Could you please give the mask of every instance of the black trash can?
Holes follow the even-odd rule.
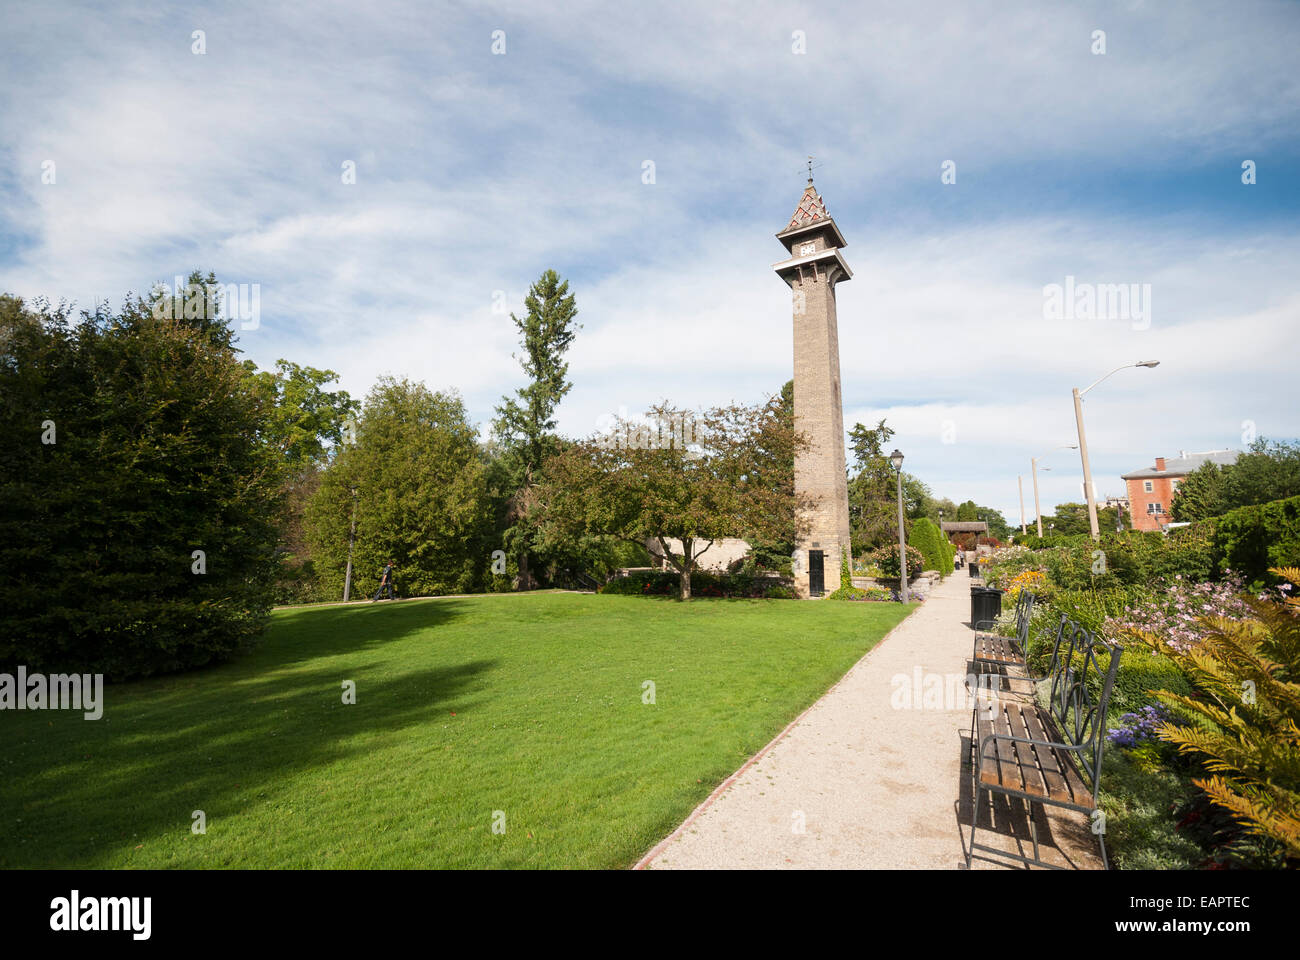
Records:
[[[968,562],[967,565],[968,569],[968,573],[971,578],[976,578],[979,574],[979,567],[978,562]]]
[[[971,589],[971,623],[976,629],[985,630],[991,629],[993,623],[1000,616],[1003,591],[995,588],[974,586]]]

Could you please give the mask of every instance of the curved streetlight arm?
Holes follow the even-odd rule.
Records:
[[[1116,368],[1094,382],[1090,385],[1079,392],[1079,396],[1081,397],[1093,388],[1118,371],[1130,367],[1136,366],[1136,363],[1129,363]]]
[[[1081,397],[1093,388],[1112,375],[1120,370],[1132,367],[1153,367],[1158,365],[1158,361],[1140,361],[1122,365],[1109,372],[1082,390],[1077,393]]]

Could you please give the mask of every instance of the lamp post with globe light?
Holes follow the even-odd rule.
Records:
[[[903,501],[901,479],[901,469],[904,457],[900,451],[895,449],[890,456],[890,461],[896,471],[897,481],[899,554],[900,564],[900,601],[904,603],[908,602],[908,574],[907,569]]]

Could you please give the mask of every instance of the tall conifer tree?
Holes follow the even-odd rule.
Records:
[[[507,514],[508,525],[504,538],[506,549],[518,556],[520,584],[524,589],[530,585],[529,556],[536,547],[535,488],[541,463],[559,448],[554,415],[561,400],[571,389],[565,355],[581,325],[576,322],[577,310],[574,295],[569,293],[569,284],[550,268],[530,288],[524,302],[526,313],[522,319],[511,313],[511,319],[519,332],[523,355],[515,355],[530,381],[496,408],[497,417],[493,423],[493,435],[502,447],[512,493]]]

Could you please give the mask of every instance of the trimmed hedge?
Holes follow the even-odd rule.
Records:
[[[826,599],[833,600],[887,602],[897,602],[897,598],[892,590],[879,586],[864,588],[850,586],[843,587],[828,595]]]
[[[1300,496],[1262,504],[1240,507],[1218,518],[1214,528],[1212,543],[1212,558],[1216,572],[1221,576],[1226,569],[1242,575],[1252,589],[1280,582],[1279,578],[1269,572],[1269,567],[1300,566]]]
[[[796,594],[787,582],[774,578],[741,574],[718,574],[694,571],[691,576],[691,597],[794,599]],[[627,576],[613,579],[602,586],[598,592],[602,594],[649,596],[678,596],[680,592],[680,576],[674,571],[636,571]]]
[[[922,555],[924,562],[923,569],[937,570],[942,578],[953,572],[952,559],[949,550],[945,549],[946,540],[939,527],[927,518],[920,518],[913,523],[908,545],[917,549]]]

